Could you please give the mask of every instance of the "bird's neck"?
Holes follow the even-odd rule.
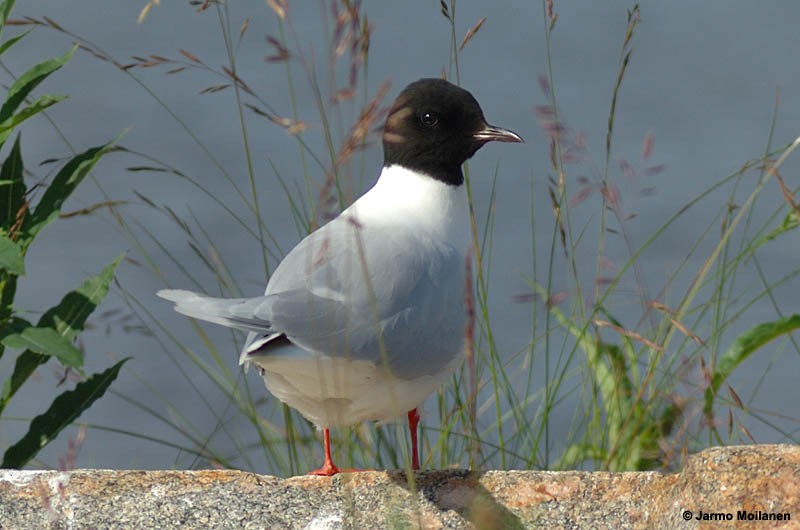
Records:
[[[430,177],[431,176],[397,165],[385,166],[375,185],[348,209],[360,223],[376,223],[399,224],[444,239],[465,250],[469,244],[469,229],[470,225],[466,190],[464,185],[455,186]]]
[[[394,152],[396,148],[393,143],[384,141],[384,168],[399,166],[427,175],[431,178],[452,186],[458,187],[464,185],[464,177],[461,163],[452,163],[451,157],[441,156],[434,152],[423,156],[419,153],[414,153],[414,157],[405,149]],[[472,157],[473,152],[460,153],[460,155],[467,155],[466,158]]]

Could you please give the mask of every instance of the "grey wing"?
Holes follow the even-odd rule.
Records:
[[[386,363],[395,376],[409,378],[436,372],[460,353],[466,331],[465,288],[466,265],[463,250],[443,245],[417,233],[387,234],[374,227],[367,230],[339,218],[307,237],[288,255],[274,273],[267,288],[260,313],[270,321],[272,330],[285,333],[292,342],[307,350],[328,355]]]

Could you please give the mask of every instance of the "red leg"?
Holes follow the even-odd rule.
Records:
[[[417,435],[418,425],[420,418],[417,408],[415,408],[408,412],[408,419],[411,438],[412,450],[412,470],[420,470]]]
[[[340,472],[340,471],[333,463],[331,455],[330,440],[330,432],[328,428],[323,429],[324,443],[325,458],[323,466],[308,473],[309,475],[328,476],[332,476]]]

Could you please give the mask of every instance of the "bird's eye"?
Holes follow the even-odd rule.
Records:
[[[432,128],[438,124],[438,117],[435,113],[429,112],[423,112],[420,116],[420,120],[423,125],[428,128]]]

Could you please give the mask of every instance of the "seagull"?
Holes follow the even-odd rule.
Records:
[[[412,470],[420,469],[417,443],[418,407],[451,376],[464,359],[469,334],[466,295],[472,281],[467,274],[471,252],[471,226],[462,165],[489,141],[524,142],[516,132],[487,124],[479,103],[469,92],[443,79],[422,79],[408,85],[395,100],[388,113],[382,136],[385,163],[374,186],[329,222],[310,234],[289,252],[270,277],[264,295],[252,298],[216,298],[184,290],[160,290],[157,296],[174,302],[176,311],[190,317],[250,332],[240,357],[240,364],[257,366],[267,389],[278,399],[292,407],[323,431],[324,465],[308,474],[331,476],[341,472],[331,458],[330,429],[354,425],[365,420],[390,420],[406,413],[412,438]]]

